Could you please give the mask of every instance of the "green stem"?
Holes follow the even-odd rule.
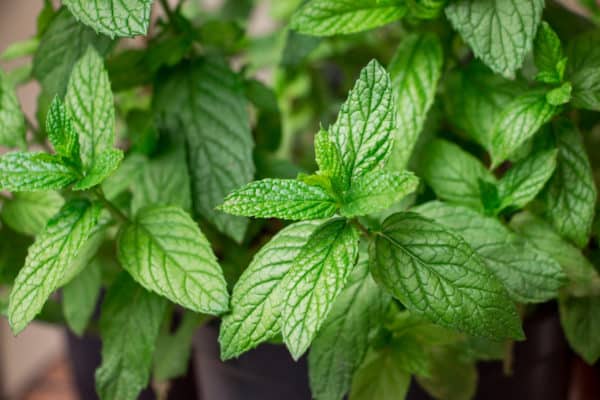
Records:
[[[160,0],[161,7],[162,7],[167,16],[170,23],[174,20],[174,16],[175,16],[168,3],[168,0]]]
[[[106,197],[103,191],[99,186],[93,192],[98,200],[100,201],[116,220],[122,223],[128,222],[129,218],[117,207],[109,200]]]
[[[360,223],[357,219],[352,219],[351,222],[359,231],[367,237],[369,237],[371,236],[371,232],[361,224]]]

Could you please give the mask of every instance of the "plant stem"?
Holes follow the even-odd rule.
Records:
[[[168,3],[168,0],[160,0],[161,7],[162,7],[167,16],[169,20],[169,22],[172,22],[174,18],[174,14],[170,7]]]
[[[129,219],[124,213],[109,200],[106,197],[102,189],[98,186],[93,192],[98,200],[101,202],[116,220],[122,223],[127,222]]]
[[[352,219],[351,222],[357,229],[367,237],[369,237],[371,236],[371,232],[361,224],[356,219]]]

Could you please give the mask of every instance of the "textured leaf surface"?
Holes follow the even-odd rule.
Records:
[[[273,337],[280,332],[279,320],[286,292],[282,285],[283,279],[290,269],[296,257],[312,233],[321,224],[316,221],[302,221],[289,226],[281,231],[275,236],[256,254],[248,267],[243,273],[235,285],[231,299],[231,313],[224,316],[221,324],[219,340],[221,347],[221,359],[228,359],[236,356],[255,347],[260,343]]]
[[[520,320],[513,305],[501,284],[468,244],[458,235],[448,230],[443,226],[415,213],[399,213],[391,216],[384,222],[382,233],[376,237],[371,248],[371,269],[376,281],[397,298],[412,312],[425,317],[441,325],[460,330],[478,336],[497,338],[522,338],[523,334],[520,325]]]
[[[102,275],[100,262],[95,260],[62,289],[62,294],[63,314],[68,325],[71,330],[80,336],[84,333],[95,310],[100,293]]]
[[[291,28],[301,33],[317,36],[329,36],[339,34],[348,34],[367,30],[388,24],[402,18],[406,12],[406,8],[403,3],[386,0],[311,0],[297,10],[291,21]]]
[[[170,300],[194,311],[210,314],[220,314],[228,310],[228,295],[223,274],[209,243],[191,217],[180,208],[167,206],[146,207],[138,212],[135,221],[123,227],[118,238],[118,256],[122,265],[136,281],[149,290],[166,297]]]
[[[339,190],[343,190],[346,189],[349,183],[349,177],[345,175],[344,165],[341,154],[336,144],[332,141],[328,132],[322,129],[315,137],[315,156],[317,164],[319,167],[319,174],[331,178],[335,188]]]
[[[129,153],[115,172],[104,180],[102,184],[102,189],[109,200],[113,199],[131,187],[134,182],[139,182],[142,173],[145,169],[148,161],[145,156],[137,153]],[[181,191],[185,191],[184,186]]]
[[[74,66],[69,82],[65,101],[68,109],[73,119],[73,125],[79,136],[81,151],[81,157],[84,167],[88,169],[94,166],[98,157],[104,152],[112,148],[115,140],[115,126],[114,101],[107,72],[104,68],[104,62],[97,52],[91,46]]]
[[[108,292],[102,306],[100,324],[100,334],[102,341],[102,363],[96,371],[96,390],[102,400],[110,400],[114,399],[131,400],[137,399],[140,392],[148,384],[152,362],[152,357],[166,306],[165,300],[145,290],[134,282],[127,274],[123,273],[112,286]]]
[[[298,359],[308,348],[323,322],[327,317],[336,299],[346,284],[348,276],[357,262],[359,236],[356,230],[343,219],[335,219],[324,223],[314,231],[295,259],[291,269],[282,282],[282,286],[286,292],[285,300],[282,311],[281,326],[283,338],[294,359]]]
[[[145,35],[148,29],[152,4],[152,0],[65,0],[64,3],[78,20],[91,27],[95,30],[111,37],[117,36],[122,37],[132,37],[138,35]]]
[[[369,334],[380,321],[388,304],[388,298],[375,283],[369,274],[368,257],[365,252],[349,277],[346,286],[334,304],[330,313],[312,344],[308,359],[310,384],[313,397],[318,400],[335,400],[342,399],[349,389],[351,384],[354,371],[359,367],[363,360],[369,345]]]
[[[567,59],[564,55],[559,37],[552,29],[547,22],[542,21],[536,36],[534,44],[534,59],[538,72],[536,79],[542,82],[554,84],[562,82],[565,70]]]
[[[57,97],[55,97],[49,108],[46,120],[46,131],[54,149],[58,155],[62,156],[76,164],[80,161],[79,151],[80,151],[78,135],[73,125],[73,122],[70,114],[66,108],[64,103]]]
[[[393,154],[391,158],[391,167],[401,170],[406,166],[424,124],[427,113],[433,103],[443,64],[443,53],[440,41],[434,34],[425,34],[421,35],[411,34],[404,38],[388,67],[392,81],[392,86],[396,94],[397,102],[397,126]]]
[[[11,147],[23,147],[25,144],[25,121],[15,91],[7,77],[0,68],[0,145]]]
[[[189,64],[184,64],[171,75],[157,85],[155,97],[155,108],[163,117],[163,125],[174,133],[184,133],[188,144],[188,159],[189,169],[192,180],[192,193],[195,211],[215,225],[220,230],[238,241],[242,240],[248,223],[247,219],[232,216],[216,210],[228,193],[251,181],[254,175],[254,167],[252,155],[253,144],[246,101],[240,80],[224,63],[214,60],[204,60]]]
[[[568,341],[572,348],[585,359],[588,364],[593,365],[600,357],[600,335],[597,334],[600,330],[600,297],[585,297],[583,298],[572,297],[560,300],[559,307],[562,326]]]
[[[584,246],[588,240],[594,215],[594,206],[597,197],[597,193],[591,168],[581,136],[576,127],[569,120],[559,120],[553,127],[558,149],[557,167],[544,193],[545,211],[546,216],[558,232],[564,237],[570,240],[580,247]]]
[[[98,154],[91,169],[86,172],[86,175],[73,186],[73,190],[87,190],[102,183],[104,180],[115,172],[119,166],[124,156],[123,152],[118,149],[108,149]]]
[[[49,219],[57,213],[64,203],[63,199],[57,192],[39,192],[35,193],[23,192],[18,193],[14,193],[11,199],[3,201],[2,212],[2,221],[16,231],[32,236],[37,235],[46,225]]]
[[[322,187],[311,186],[301,181],[295,180],[271,179],[252,182],[228,195],[220,209],[224,211],[235,215],[265,218],[278,218],[292,220],[325,218],[333,215],[337,208],[336,201]]]
[[[573,104],[575,107],[588,109],[598,111],[600,110],[600,50],[597,44],[600,39],[600,33],[593,31],[585,34],[578,37],[571,42],[568,48],[568,54],[567,77],[573,86]]]
[[[418,179],[413,173],[405,171],[400,173],[376,170],[361,177],[354,181],[350,189],[345,195],[344,203],[340,210],[343,215],[349,218],[356,216],[361,216],[384,210],[388,208],[409,194],[415,191],[419,183]]]
[[[69,167],[65,166],[59,158],[55,156],[43,153],[9,153],[0,157],[0,188],[9,191],[43,191],[59,189],[65,187],[76,180],[77,176],[76,172]]]
[[[52,219],[30,248],[24,265],[17,277],[11,292],[8,314],[11,327],[15,334],[21,332],[27,325],[41,310],[48,297],[57,289],[66,270],[78,255],[80,250],[88,238],[97,222],[101,208],[86,201],[72,201],[64,206],[57,216]]]
[[[451,23],[473,50],[474,54],[493,70],[507,77],[512,77],[517,69],[521,67],[525,55],[531,50],[544,5],[544,0],[521,1],[517,0],[457,0],[449,4],[446,8],[446,14]]]

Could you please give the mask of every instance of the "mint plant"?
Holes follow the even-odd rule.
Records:
[[[258,37],[251,33],[253,1],[227,1],[217,10],[204,10],[192,1],[110,0],[64,0],[58,10],[45,0],[36,36],[2,50],[1,60],[23,59],[23,65],[0,73],[0,177],[0,309],[17,335],[35,319],[63,323],[77,335],[97,335],[102,341],[102,362],[94,377],[100,399],[135,399],[149,384],[164,398],[168,381],[186,374],[196,328],[216,329],[222,362],[262,349],[264,343],[284,345],[294,361],[306,356],[311,393],[318,400],[404,399],[412,381],[439,399],[467,399],[475,396],[478,360],[501,360],[510,372],[514,342],[527,341],[524,325],[542,303],[556,303],[564,333],[574,352],[590,365],[600,359],[600,220],[598,213],[600,98],[600,36],[593,7],[581,17],[544,1],[481,0],[319,0],[272,2],[272,18],[279,22],[270,35]],[[15,88],[35,79],[41,87],[35,120],[24,116]],[[144,42],[121,41],[144,34]]]

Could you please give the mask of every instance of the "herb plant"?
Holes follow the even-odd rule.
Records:
[[[207,12],[190,0],[171,6],[164,0],[64,0],[58,10],[47,0],[38,20],[38,35],[5,49],[2,59],[33,58],[22,66],[0,74],[0,144],[11,150],[1,156],[0,309],[17,335],[34,319],[65,322],[75,334],[94,333],[102,338],[102,363],[95,376],[100,399],[134,399],[151,381],[158,384],[186,373],[195,328],[219,316],[219,342],[222,360],[238,357],[265,342],[282,342],[295,360],[308,353],[310,386],[315,399],[403,399],[413,377],[437,399],[471,399],[476,387],[476,361],[504,359],[509,370],[513,342],[526,340],[521,323],[542,303],[558,302],[563,329],[572,349],[591,365],[600,358],[600,302],[598,197],[600,108],[600,11],[584,0],[585,17],[543,0],[292,0],[271,5],[279,28],[263,38],[247,34],[253,1],[226,1],[219,10]],[[36,122],[23,116],[14,88],[35,79],[41,85]],[[147,40],[133,45],[120,39],[141,35]],[[99,319],[92,317],[103,292]]]

